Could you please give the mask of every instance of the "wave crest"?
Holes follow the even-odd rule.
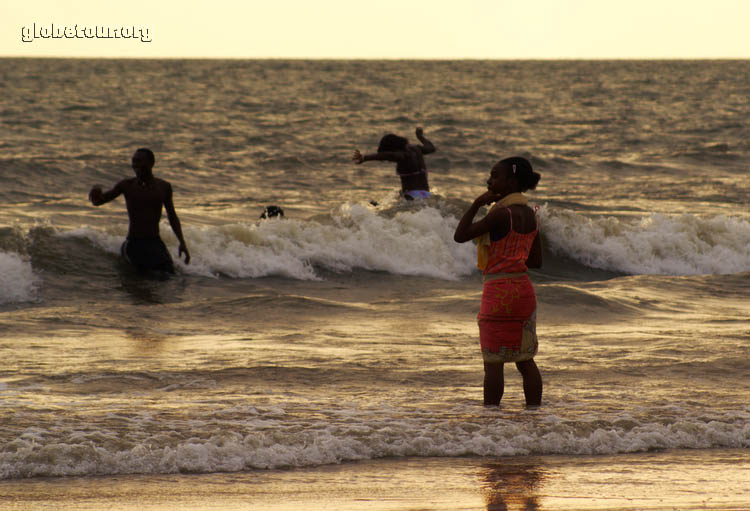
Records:
[[[738,218],[719,216],[705,218],[689,214],[671,216],[654,213],[644,217],[627,220],[611,217],[587,217],[577,212],[565,209],[556,210],[546,206],[541,209],[542,227],[550,249],[555,253],[569,257],[589,267],[629,274],[697,275],[702,274],[733,274],[750,271],[750,222]]]

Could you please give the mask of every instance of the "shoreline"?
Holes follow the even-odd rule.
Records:
[[[713,449],[709,450],[682,450],[599,456],[542,456],[487,458],[389,458],[301,469],[254,471],[231,473],[105,476],[65,478],[48,478],[0,481],[0,509],[17,511],[38,510],[143,510],[186,511],[204,509],[226,510],[255,509],[286,511],[302,509],[319,510],[490,510],[499,509],[538,510],[652,510],[681,509],[741,510],[750,508],[750,489],[746,485],[750,471],[750,457],[745,449]]]

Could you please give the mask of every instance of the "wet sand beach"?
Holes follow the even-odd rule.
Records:
[[[750,460],[744,450],[679,450],[644,454],[601,456],[541,456],[494,458],[427,458],[381,459],[304,469],[259,471],[221,474],[63,478],[48,478],[0,482],[0,507],[5,510],[22,511],[40,510],[185,511],[210,509],[223,511],[252,509],[276,511],[307,510],[467,510],[618,510],[746,510],[750,508]]]

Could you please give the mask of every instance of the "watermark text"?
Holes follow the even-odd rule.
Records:
[[[21,27],[21,38],[22,42],[29,43],[39,39],[133,39],[148,43],[152,42],[151,33],[151,29],[147,27],[125,26],[107,26],[97,25],[93,26],[76,24],[71,26],[69,25],[59,25],[52,23],[46,25],[33,23],[31,27],[25,26]]]

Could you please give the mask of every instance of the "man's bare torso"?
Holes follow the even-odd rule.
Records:
[[[125,197],[127,209],[130,221],[129,225],[128,238],[133,239],[141,238],[150,239],[159,238],[159,224],[161,217],[163,205],[168,198],[171,187],[168,182],[155,177],[144,183],[135,178],[126,179],[120,182],[120,186]]]

